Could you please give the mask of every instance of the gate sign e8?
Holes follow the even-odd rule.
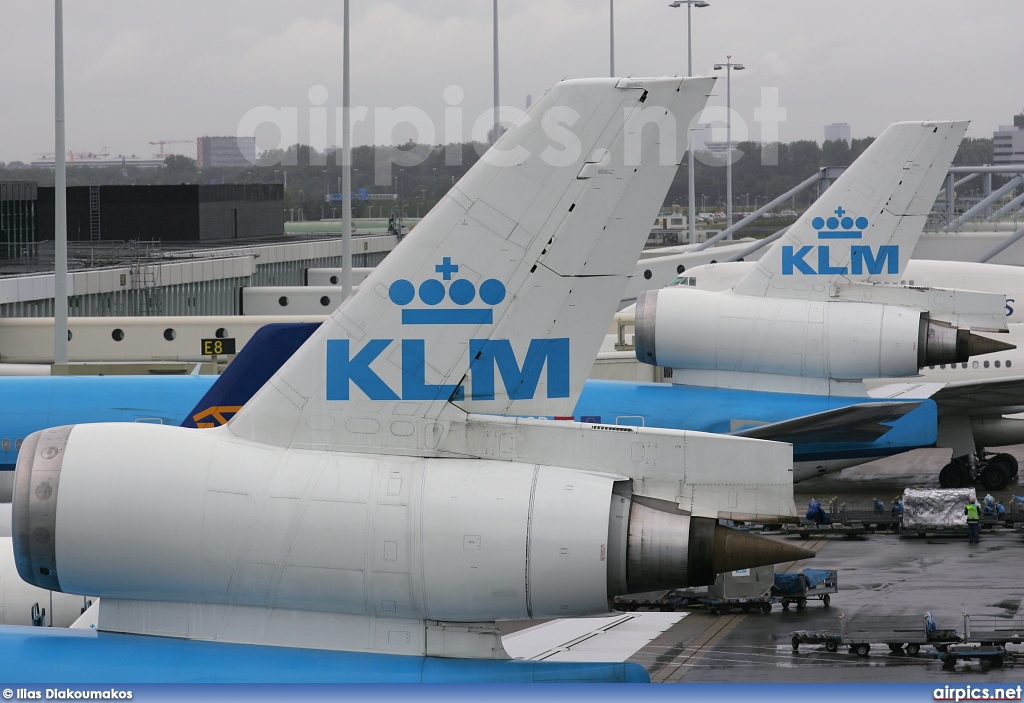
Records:
[[[235,338],[212,338],[210,339],[201,339],[201,355],[206,356],[236,354],[236,342]]]

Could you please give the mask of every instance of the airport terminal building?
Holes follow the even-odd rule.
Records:
[[[133,240],[190,242],[282,236],[284,232],[284,190],[281,184],[248,184],[202,185],[185,184],[181,185],[117,185],[68,187],[67,192],[68,242],[128,241]],[[54,240],[54,187],[39,187],[39,240]]]

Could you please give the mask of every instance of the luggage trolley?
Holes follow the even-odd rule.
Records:
[[[1024,644],[1024,615],[1008,618],[991,616],[964,614],[963,642],[940,648],[939,658],[943,661],[943,669],[952,670],[959,660],[978,659],[982,668],[1000,668],[1008,656],[1006,644]]]
[[[806,568],[800,572],[792,573],[775,573],[771,593],[773,602],[779,602],[783,609],[788,609],[791,604],[795,604],[798,611],[806,607],[808,599],[817,598],[821,601],[824,607],[828,607],[831,601],[830,594],[838,593],[838,570],[826,570]]]
[[[847,646],[850,652],[862,656],[868,656],[872,644],[886,644],[892,653],[904,651],[910,655],[919,654],[922,645],[931,645],[939,648],[963,641],[955,630],[938,630],[930,612],[922,616],[861,616],[850,618],[840,615],[839,629],[818,631],[804,630],[791,632],[793,651],[798,650],[801,644],[823,644],[827,652],[836,652],[840,646]]]

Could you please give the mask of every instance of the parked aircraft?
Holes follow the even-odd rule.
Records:
[[[847,382],[840,391],[821,393],[822,378],[777,375],[769,378],[783,381],[781,388],[719,388],[720,374],[712,381],[670,385],[632,384],[588,380],[572,416],[600,423],[697,430],[776,439],[794,444],[795,480],[801,480],[880,457],[934,444],[937,439],[936,405],[924,397],[911,401],[874,401]],[[903,198],[903,209],[925,207],[913,188],[927,188],[951,157],[964,123],[946,123],[941,126],[896,125],[876,141],[877,146],[852,166],[848,176],[837,181],[828,191],[832,200],[851,202],[871,183],[879,201]],[[860,244],[847,250],[852,271],[832,277],[847,280],[899,279],[904,262],[899,251],[911,251],[924,221],[920,215],[894,217],[899,202],[880,212],[880,221],[861,234]],[[211,398],[200,403],[191,415],[200,415],[199,425],[220,424],[242,405],[301,341],[301,336],[289,344],[281,340],[259,345],[259,349],[277,349],[278,360],[262,369],[249,368],[244,352],[228,371],[236,373],[233,379],[224,378],[216,388],[248,384],[247,392],[230,391],[231,400]],[[739,283],[740,275],[724,273],[715,278],[713,272],[752,271],[753,264],[718,265],[696,269],[714,290],[725,290]],[[833,216],[831,200],[822,198],[804,217],[807,223]],[[808,266],[806,249],[791,250],[790,267]],[[692,288],[698,274],[686,274],[678,282]],[[830,240],[818,250],[826,252],[843,239]],[[789,239],[775,246],[794,248]],[[914,168],[904,168],[915,158]],[[808,283],[797,281],[793,289]],[[90,418],[85,412],[79,421]]]
[[[952,460],[939,472],[942,487],[961,487],[978,479],[987,490],[1000,490],[1019,473],[1017,460],[1009,453],[990,452],[988,448],[1024,443],[1024,418],[1018,416],[1024,408],[1024,325],[1019,323],[1024,318],[1017,301],[1024,301],[1024,275],[1018,266],[927,260],[910,260],[900,278],[900,284],[925,288],[956,288],[1004,295],[1008,334],[987,335],[997,342],[1012,344],[1011,348],[970,360],[929,364],[898,384],[891,378],[865,379],[866,394],[873,399],[929,399],[938,405],[937,445],[952,449]],[[674,281],[673,285],[691,286],[700,290],[719,291],[730,289],[753,269],[754,263],[735,262],[696,267]]]
[[[637,359],[671,369],[672,385],[592,382],[582,395],[573,416],[612,423],[703,429],[793,441],[796,479],[806,478],[912,448],[933,445],[940,431],[935,405],[924,396],[903,395],[883,400],[913,400],[912,406],[892,406],[868,396],[862,379],[915,374],[922,365],[966,362],[970,356],[1013,347],[973,333],[969,329],[1006,330],[1004,297],[965,291],[944,291],[902,286],[906,254],[913,250],[936,192],[964,132],[967,123],[893,124],[756,264],[746,264],[744,275],[715,291],[700,290],[691,270],[679,279],[680,285],[641,293],[635,309]],[[987,477],[992,485],[1009,479],[1010,470]],[[719,271],[722,263],[702,270]]]
[[[507,661],[493,623],[497,619],[559,617],[607,612],[612,595],[710,582],[722,571],[809,557],[809,550],[722,527],[719,517],[794,515],[790,448],[785,444],[691,433],[495,417],[570,412],[647,234],[644,227],[662,201],[686,147],[686,126],[704,108],[712,79],[569,80],[554,87],[482,158],[406,239],[225,426],[201,431],[137,423],[100,423],[51,428],[27,436],[18,459],[13,507],[15,554],[20,576],[39,587],[100,597],[96,631],[55,632],[38,628],[0,628],[0,659],[25,682],[535,680],[633,680],[644,677],[641,667]]]

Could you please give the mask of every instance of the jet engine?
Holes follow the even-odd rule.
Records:
[[[631,481],[612,474],[496,460],[376,456],[318,450],[284,449],[238,440],[225,428],[202,430],[126,424],[91,424],[48,429],[26,437],[17,465],[13,509],[15,555],[19,573],[27,582],[49,589],[116,599],[206,603],[464,622],[606,613],[613,595],[712,583],[715,573],[809,557],[808,550],[722,527],[714,519],[689,516],[673,503],[631,495]]]
[[[843,380],[913,376],[924,366],[963,362],[974,356],[1013,347],[928,318],[928,313],[913,308],[877,303],[745,296],[732,293],[673,288],[643,292],[637,299],[635,326],[636,356],[641,362],[672,368],[802,376]]]

